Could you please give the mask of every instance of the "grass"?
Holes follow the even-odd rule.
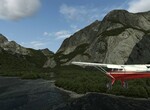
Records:
[[[24,79],[35,79],[40,78],[47,79],[51,79],[51,76],[50,72],[55,72],[56,85],[65,89],[67,89],[79,93],[94,92],[107,93],[111,94],[120,95],[132,97],[144,97],[146,98],[150,97],[150,79],[140,79],[128,81],[129,85],[129,89],[123,89],[121,86],[120,81],[115,82],[115,85],[114,85],[112,90],[107,90],[106,85],[106,84],[109,80],[107,76],[99,71],[96,70],[92,68],[84,68],[84,69],[80,67],[71,65],[69,66],[63,66],[57,65],[59,66],[53,69],[43,69],[42,66],[46,59],[41,52],[37,51],[32,51],[32,55],[30,56],[23,56],[16,54],[13,55],[7,52],[3,51],[2,51],[0,55],[0,75],[3,76],[18,76]],[[89,44],[83,44],[85,45],[81,45],[75,49],[75,51],[67,55],[62,55],[59,52],[57,56],[54,57],[58,58],[59,56],[59,61],[60,61],[67,58],[71,59],[79,53],[86,54],[84,53],[88,45]]]
[[[45,73],[46,73],[48,69],[43,69],[42,67],[46,61],[47,59],[46,55],[45,57],[44,55],[41,51],[37,50],[29,49],[31,53],[29,54],[31,55],[24,55],[16,54],[12,54],[12,52],[7,52],[2,49],[0,53],[0,75],[3,76],[18,76],[22,78],[29,78],[33,79],[37,78],[46,77]]]
[[[129,97],[142,97],[146,98],[150,97],[150,79],[140,79],[128,81],[129,86],[128,89],[125,89],[121,87],[121,82],[117,80],[113,86],[112,90],[108,90],[106,87],[107,82],[111,81],[110,80],[106,75],[92,68],[83,68],[76,66],[71,65],[69,66],[57,67],[53,69],[42,69],[31,71],[13,71],[7,70],[4,71],[0,70],[0,75],[3,76],[18,76],[22,78],[23,79],[35,79],[39,78],[46,79],[51,80],[49,79],[54,79],[56,80],[55,85],[56,83],[56,86],[79,93],[95,92],[112,94],[117,95],[121,95]],[[50,72],[54,72],[55,73],[55,77],[53,78],[51,78],[51,76]]]
[[[120,81],[116,81],[114,85],[113,86],[112,90],[108,90],[106,87],[107,82],[109,81],[108,77],[104,74],[100,72],[95,70],[96,69],[90,70],[93,68],[86,68],[84,69],[80,67],[74,66],[65,66],[63,67],[59,67],[59,69],[55,70],[56,76],[56,80],[55,84],[60,87],[79,93],[96,92],[105,93],[117,95],[121,95],[131,97],[139,97],[146,98],[150,97],[150,79],[140,79],[132,80],[128,81],[129,86],[128,89],[126,89],[122,88],[121,83]]]
[[[60,87],[74,91],[78,93],[95,92],[99,92],[106,93],[107,91],[106,84],[109,80],[106,75],[103,75],[105,74],[99,72],[99,71],[94,70],[90,71],[89,69],[84,69],[80,67],[76,66],[63,66],[65,67],[61,67],[54,72],[58,75],[56,75],[56,85]]]
[[[8,76],[15,77],[19,77],[23,79],[38,79],[39,78],[46,79],[50,80],[51,78],[51,76],[50,71],[21,71],[23,72],[19,71],[10,71],[12,72],[8,71],[4,71],[6,72],[0,72],[0,76]]]

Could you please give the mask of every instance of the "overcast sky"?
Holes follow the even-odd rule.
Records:
[[[148,11],[150,10],[150,0],[0,0],[0,33],[1,33],[6,36],[9,40],[13,40],[22,45],[26,47],[34,48],[37,49],[48,48],[53,51],[56,52],[57,50],[60,46],[63,40],[71,35],[77,31],[88,25],[96,20],[102,20],[105,15],[110,11],[116,9],[123,9],[127,10],[132,13]]]

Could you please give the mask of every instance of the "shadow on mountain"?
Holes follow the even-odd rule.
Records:
[[[134,47],[130,55],[129,56],[129,57],[126,63],[124,64],[150,64],[150,34],[147,34],[144,36],[143,37]]]

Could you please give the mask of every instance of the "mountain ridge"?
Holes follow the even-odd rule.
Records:
[[[150,51],[148,47],[150,46],[150,11],[146,12],[138,13],[129,13],[128,11],[124,10],[114,10],[110,12],[102,19],[104,20],[100,21],[96,21],[84,28],[74,34],[68,38],[64,40],[64,41],[52,59],[49,59],[52,61],[58,64],[63,65],[68,65],[73,61],[81,61],[94,62],[98,62],[114,64],[143,64],[148,63],[150,62],[150,58],[148,56],[150,55]],[[86,48],[82,45],[86,45],[87,43],[87,47]],[[80,50],[82,50],[82,52],[76,52]],[[52,65],[50,63],[49,67]],[[58,58],[57,60],[56,62],[56,58]],[[80,48],[79,50],[77,49]]]
[[[43,71],[43,66],[50,56],[54,54],[54,53],[47,49],[36,50],[31,48],[26,48],[18,44],[14,41],[8,41],[8,40],[4,35],[0,34],[0,67],[0,74],[8,74],[9,76],[11,75],[22,74],[24,72],[39,72]]]
[[[16,41],[9,41],[6,37],[1,34],[0,35],[0,47],[1,47],[0,51],[4,50],[12,54],[19,54],[24,56],[28,56],[32,57],[33,53],[38,53],[43,56],[45,57],[42,58],[47,59],[44,64],[43,62],[42,68],[53,68],[57,66],[69,65],[73,61],[99,62],[103,63],[118,64],[142,64],[149,63],[150,61],[150,48],[149,50],[150,42],[150,11],[146,12],[138,13],[129,13],[128,11],[124,10],[114,10],[110,12],[100,21],[97,20],[84,28],[75,33],[68,38],[65,39],[62,44],[58,50],[55,54],[47,49],[36,50],[23,47],[15,42]]]

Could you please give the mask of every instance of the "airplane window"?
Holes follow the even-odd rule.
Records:
[[[147,68],[150,68],[150,66],[147,66]]]
[[[113,70],[110,68],[109,68],[105,70],[108,71],[108,72]]]
[[[117,70],[122,71],[124,69],[119,69]]]
[[[114,69],[114,71],[117,71],[119,69]]]
[[[106,69],[109,71],[122,71],[123,69],[112,68],[110,69]]]

